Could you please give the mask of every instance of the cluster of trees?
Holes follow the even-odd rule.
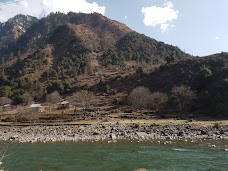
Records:
[[[221,53],[209,57],[188,59],[171,64],[161,65],[159,69],[147,75],[141,77],[141,81],[140,85],[143,85],[150,88],[150,90],[154,90],[164,92],[170,95],[173,85],[185,85],[191,87],[191,90],[193,90],[197,96],[197,97],[193,102],[192,112],[200,114],[205,114],[206,116],[217,117],[227,117],[228,111],[228,77],[227,79],[228,73],[228,53]]]
[[[46,94],[52,92],[57,91],[62,94],[70,93],[74,86],[72,85],[73,79],[78,75],[85,73],[86,70],[89,70],[87,63],[88,63],[87,58],[82,55],[77,56],[73,55],[70,57],[61,57],[55,62],[55,66],[51,66],[48,63],[48,59],[50,54],[46,54],[38,51],[30,55],[26,58],[22,59],[23,58],[16,58],[17,62],[13,65],[9,66],[1,73],[0,78],[0,97],[5,97],[10,98],[16,101],[21,101],[19,97],[26,92],[30,92],[31,96],[38,100],[42,99]],[[4,63],[0,66],[3,67]],[[3,69],[0,70],[3,71]]]
[[[74,77],[78,75],[83,74],[88,66],[89,62],[86,57],[81,54],[82,55],[75,56],[77,55],[73,55],[69,57],[63,57],[59,58],[58,65],[54,69],[58,76],[66,77],[66,76],[70,77]]]
[[[6,66],[5,72],[4,74],[10,79],[24,76],[28,74],[34,73],[40,70],[46,66],[47,66],[48,62],[48,60],[49,54],[46,54],[41,51],[37,51],[32,54],[28,55],[28,57],[23,59],[18,56],[17,58],[16,56],[16,61],[14,64],[7,67]]]
[[[109,64],[122,66],[124,61],[135,61],[139,64],[145,64],[143,63],[152,64],[157,64],[164,60],[166,60],[168,63],[189,57],[190,55],[187,54],[182,51],[178,48],[174,46],[170,45],[166,45],[166,44],[162,42],[158,42],[155,40],[145,36],[145,35],[134,32],[130,32],[118,41],[116,46],[110,49],[107,49],[103,55],[101,56],[100,60],[105,67]]]
[[[170,45],[168,45],[163,42],[159,42],[144,35],[136,32],[131,32],[118,41],[117,48],[123,53],[126,58],[126,60],[133,60],[141,62],[141,61],[145,61],[146,63],[150,62],[151,64],[155,64],[159,62],[160,60],[164,60],[167,56],[171,56],[176,59],[174,60],[179,60],[190,56],[182,51],[177,47]]]
[[[191,89],[189,86],[182,85],[180,86],[175,86],[172,88],[170,97],[166,94],[165,93],[157,92],[151,93],[149,89],[141,86],[134,89],[133,89],[128,98],[129,103],[133,108],[142,110],[143,109],[152,109],[159,113],[165,106],[169,100],[175,102],[176,108],[177,106],[178,111],[181,114],[188,111],[189,107],[194,99],[196,99],[196,95]]]
[[[114,49],[109,49],[101,56],[100,60],[103,66],[104,65],[106,67],[111,64],[112,65],[116,65],[120,66],[124,64],[123,63],[125,59],[124,55],[113,48]]]
[[[21,86],[21,84],[18,84],[18,85],[14,87],[8,86],[2,86],[0,89],[0,98],[6,98],[10,99],[16,104],[20,103],[27,104],[30,100],[30,102],[34,100],[37,101],[44,101],[46,96],[51,93],[56,91],[62,95],[64,94],[71,93],[74,89],[74,87],[71,80],[62,80],[58,81],[48,81],[46,86],[43,87],[41,86],[42,84],[38,82],[32,82],[32,84],[30,84],[35,86],[27,87]]]

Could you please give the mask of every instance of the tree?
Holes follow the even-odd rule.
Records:
[[[47,92],[46,89],[43,89],[39,86],[38,86],[35,92],[35,100],[39,100],[38,101],[44,98],[45,97]]]
[[[130,105],[134,108],[142,110],[141,109],[147,108],[148,104],[149,97],[150,93],[149,89],[141,86],[139,87],[138,87],[134,89],[133,89],[128,98],[128,101]]]
[[[7,86],[2,86],[0,89],[0,96],[8,97],[12,96],[12,94],[11,87]]]
[[[138,67],[136,70],[136,74],[140,75],[144,73],[144,71],[142,67]]]
[[[12,100],[9,98],[5,97],[0,97],[0,106],[3,106],[3,111],[5,111],[5,106],[3,105],[10,104],[12,103]]]
[[[46,97],[46,102],[51,103],[56,103],[60,102],[62,98],[59,93],[60,92],[57,91],[53,92],[51,94],[47,94]],[[49,106],[49,112],[51,112],[51,106]]]
[[[211,77],[213,73],[212,72],[208,67],[204,66],[203,66],[200,71],[199,74],[202,78],[207,78]]]
[[[157,112],[161,111],[160,110],[168,100],[168,96],[164,93],[157,92],[153,93],[149,96],[149,105]]]
[[[218,117],[228,117],[228,104],[227,106],[228,102],[228,101],[224,101],[224,102],[217,103],[216,106],[216,113]]]
[[[21,100],[21,102],[27,105],[31,103],[33,101],[33,97],[32,96],[29,92],[26,92],[19,97]]]
[[[59,91],[56,91],[50,94],[46,95],[46,102],[52,103],[56,103],[61,101],[62,98],[58,92]]]
[[[87,111],[93,103],[94,101],[94,94],[91,92],[87,90],[80,90],[80,91],[76,93],[76,98],[79,103],[80,103],[84,110],[83,109],[84,113],[84,117],[86,116],[87,112]]]
[[[196,94],[193,92],[189,86],[182,85],[180,86],[174,86],[171,91],[172,95],[171,97],[173,98],[177,105],[178,109],[181,113],[188,107],[186,106],[190,104],[192,100],[196,98]]]
[[[203,66],[200,70],[199,72],[193,80],[193,84],[194,88],[198,90],[199,91],[206,87],[210,80],[210,79],[213,74],[213,73],[210,69],[205,66]]]
[[[12,100],[10,98],[4,97],[0,97],[0,106],[2,106],[6,104],[11,104]]]
[[[64,86],[62,82],[58,81],[53,81],[55,82],[51,82],[49,86],[48,85],[47,90],[49,93],[52,92],[57,91],[61,93],[65,92],[64,91]]]
[[[169,64],[175,61],[175,56],[173,55],[171,56],[167,56],[165,59],[165,60],[167,63],[168,64]]]

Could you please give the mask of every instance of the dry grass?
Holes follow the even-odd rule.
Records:
[[[228,126],[228,120],[218,121],[198,121],[188,122],[188,120],[182,120],[166,119],[162,119],[156,120],[158,119],[142,120],[127,120],[115,119],[112,119],[108,120],[84,120],[68,122],[53,122],[47,124],[49,125],[84,125],[101,124],[105,124],[103,125],[110,124],[114,124],[118,122],[120,124],[130,124],[134,123],[141,124],[146,124],[165,125],[173,125],[182,124],[196,126],[214,126],[218,124],[218,125],[223,126]],[[11,125],[14,123],[10,122],[0,122],[0,125]],[[34,123],[15,123],[18,125],[26,125],[30,124],[33,125]],[[39,124],[41,125],[46,124],[48,123],[37,122],[34,124],[39,125]]]

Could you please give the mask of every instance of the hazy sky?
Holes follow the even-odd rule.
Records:
[[[177,46],[188,53],[201,56],[215,53],[219,53],[222,51],[228,51],[228,0],[14,0],[12,4],[12,0],[0,0],[0,22],[4,22],[9,18],[19,13],[32,15],[39,18],[44,16],[53,11],[69,12],[69,11],[90,13],[93,12],[98,12],[112,19],[118,20],[137,32],[142,33],[157,40]]]

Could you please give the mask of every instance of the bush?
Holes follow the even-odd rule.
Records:
[[[227,106],[228,103],[224,103],[226,102],[222,103],[218,103],[216,106],[216,115],[219,117],[228,117],[228,104]]]
[[[144,73],[144,71],[142,67],[138,67],[136,70],[136,74],[139,74],[140,75]]]
[[[190,104],[192,100],[196,98],[196,94],[193,92],[189,86],[182,85],[180,86],[174,86],[171,91],[172,95],[171,97],[173,98],[177,105],[179,112],[187,111],[186,110],[186,109]]]
[[[2,106],[6,104],[11,104],[12,100],[6,97],[0,97],[0,106]]]
[[[33,99],[32,95],[28,92],[23,93],[25,94],[20,95],[20,97],[19,97],[22,103],[26,104],[27,105],[31,103],[32,103]]]
[[[148,107],[148,104],[150,92],[148,88],[142,87],[138,87],[134,89],[133,89],[128,98],[128,101],[130,105],[134,108],[139,109],[143,109]]]
[[[46,102],[52,103],[56,103],[61,101],[62,98],[61,97],[59,93],[57,92],[59,91],[56,91],[52,93],[47,95],[46,98]]]
[[[12,95],[11,87],[7,86],[2,86],[0,89],[0,96],[9,97],[13,96]]]
[[[164,93],[156,92],[154,93],[152,93],[149,97],[149,103],[150,107],[152,107],[155,111],[159,112],[160,110],[165,104],[168,100],[168,96]]]

